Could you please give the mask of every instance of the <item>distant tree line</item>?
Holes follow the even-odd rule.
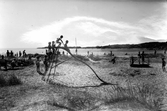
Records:
[[[114,49],[119,48],[123,48],[121,49],[126,48],[145,48],[151,50],[153,50],[158,49],[156,50],[161,49],[166,49],[167,51],[167,42],[145,42],[147,43],[133,44],[118,44],[112,45],[98,46],[92,46],[86,47],[76,46],[78,47],[74,46],[69,46],[70,49],[77,48],[84,48],[82,49],[86,48],[84,49],[93,48],[103,48],[101,49],[108,48],[113,48]],[[44,47],[39,47],[39,49],[42,48]]]
[[[144,48],[152,50],[153,49],[167,49],[167,42],[145,42],[147,43],[135,44],[120,44],[112,45],[100,46],[96,46],[96,48]]]

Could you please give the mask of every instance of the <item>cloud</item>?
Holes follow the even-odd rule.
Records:
[[[32,29],[24,34],[22,38],[22,41],[31,43],[35,44],[46,45],[50,41],[56,40],[60,35],[64,35],[64,41],[69,39],[69,45],[74,46],[75,46],[75,38],[77,38],[77,45],[82,46],[94,46],[98,45],[115,44],[120,44],[139,43],[141,39],[137,37],[142,36],[146,33],[146,30],[142,28],[144,27],[142,26],[137,26],[123,22],[117,22],[109,21],[99,18],[87,17],[83,17],[77,16],[75,17],[67,18],[60,21],[56,21],[52,23],[49,25],[33,29]]]
[[[167,28],[167,3],[164,3],[163,5],[163,9],[162,11],[164,12],[160,12],[156,14],[149,17],[143,19],[139,21],[140,25],[139,26],[144,29],[146,30],[142,32],[144,33],[143,34],[148,37],[152,37],[150,38],[157,40],[162,39],[166,40],[165,39],[167,40],[167,30],[166,32]]]

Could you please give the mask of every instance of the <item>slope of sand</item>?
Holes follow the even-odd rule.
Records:
[[[36,72],[35,64],[34,66],[30,66],[20,70],[16,70],[0,71],[0,73],[6,77],[15,74],[19,78],[20,78],[23,84],[21,85],[0,87],[0,107],[1,111],[56,111],[54,110],[61,111],[76,111],[80,110],[107,111],[151,111],[143,105],[133,100],[123,100],[112,102],[108,102],[113,91],[112,86],[98,86],[101,83],[94,74],[88,67],[81,63],[77,61],[72,60],[66,62],[62,64],[56,68],[56,72],[54,76],[52,74],[51,78],[54,82],[54,84],[49,84],[41,80],[41,76]],[[122,88],[126,83],[127,78],[129,78],[133,84],[142,82],[140,81],[145,81],[153,79],[154,80],[156,79],[163,83],[167,82],[167,73],[162,72],[160,63],[153,63],[151,68],[133,68],[129,67],[129,61],[124,62],[120,61],[114,65],[107,60],[103,60],[100,62],[95,64],[90,62],[88,62],[100,77],[104,80],[108,82],[114,83],[118,83]],[[82,87],[84,86],[96,86],[98,87]],[[164,99],[164,103],[166,103],[166,99]],[[136,74],[132,77],[131,74]],[[77,86],[79,88],[73,88]]]

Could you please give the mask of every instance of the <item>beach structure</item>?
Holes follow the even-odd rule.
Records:
[[[139,57],[133,56],[131,56],[130,59],[130,66],[133,67],[150,67],[150,62],[149,57],[145,56],[144,53],[140,55],[137,56]],[[140,54],[140,53],[139,52],[139,54]]]
[[[56,74],[56,70],[57,66],[69,60],[68,58],[68,60],[64,60],[62,61],[58,59],[60,55],[59,50],[60,49],[66,51],[71,57],[80,62],[84,64],[91,69],[91,70],[100,82],[100,85],[118,85],[116,84],[109,83],[100,78],[93,68],[85,62],[78,58],[77,55],[73,55],[70,50],[68,46],[69,41],[67,39],[64,45],[64,42],[63,44],[62,38],[61,36],[61,41],[57,42],[55,43],[57,43],[54,48],[55,50],[54,54],[53,52],[48,55],[45,56],[45,60],[40,60],[40,58],[38,57],[36,62],[37,70],[38,74],[42,76],[42,80],[43,80],[50,83],[54,83],[54,81],[52,81],[53,78],[55,79],[54,76],[53,77],[51,80],[51,74],[52,75],[55,75]],[[48,49],[51,47],[47,46],[49,47],[43,47],[44,49]],[[41,64],[45,63],[44,64],[44,65]],[[49,57],[46,57],[47,56]],[[42,69],[44,70],[41,70]]]

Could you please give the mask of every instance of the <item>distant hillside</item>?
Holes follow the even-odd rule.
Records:
[[[145,42],[147,43],[135,44],[120,44],[112,45],[100,46],[96,46],[96,48],[140,48],[155,49],[167,49],[167,42]]]
[[[83,49],[92,48],[114,48],[112,49],[119,48],[146,48],[151,50],[154,49],[166,49],[167,51],[167,42],[145,42],[147,43],[133,44],[119,44],[111,45],[99,46],[95,46],[83,47],[77,46],[77,48],[83,48]],[[70,49],[76,48],[75,46],[69,46]],[[48,47],[38,47],[38,49],[43,49]]]

